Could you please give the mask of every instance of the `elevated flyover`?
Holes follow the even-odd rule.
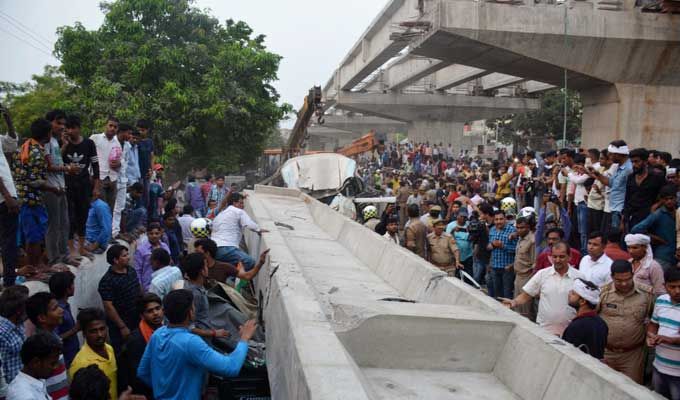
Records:
[[[374,21],[340,65],[324,88],[324,96],[334,100],[341,91],[373,90],[406,93],[415,89],[451,93],[494,96],[500,88],[516,88],[510,95],[524,96],[554,86],[563,86],[566,71],[568,87],[580,90],[584,106],[582,131],[584,145],[602,147],[615,138],[623,138],[633,147],[643,145],[667,149],[675,155],[680,148],[680,113],[676,112],[680,104],[680,15],[642,13],[632,0],[567,1],[561,4],[536,3],[532,0],[499,2],[463,0],[392,0]]]
[[[247,231],[246,241],[252,256],[267,248],[271,249],[267,263],[258,275],[256,285],[266,333],[268,369],[272,392],[277,399],[442,399],[546,400],[575,399],[662,399],[657,395],[503,307],[491,298],[452,278],[410,252],[336,212],[324,204],[296,190],[258,185],[248,193],[246,209],[261,227],[270,231],[261,236]]]

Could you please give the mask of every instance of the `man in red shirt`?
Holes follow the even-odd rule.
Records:
[[[543,252],[538,255],[535,268],[535,272],[549,267],[553,264],[550,258],[553,244],[563,240],[564,236],[564,232],[559,228],[553,228],[547,231],[547,240],[548,246]],[[570,256],[569,265],[577,269],[580,263],[581,255],[579,251],[573,248],[570,248]]]
[[[604,250],[605,254],[614,261],[619,260],[628,260],[632,258],[628,252],[622,249],[620,245],[621,241],[621,235],[620,231],[614,229],[609,232],[607,244]]]

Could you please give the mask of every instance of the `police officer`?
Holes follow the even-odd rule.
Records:
[[[643,384],[643,377],[645,358],[644,346],[646,335],[646,324],[654,306],[654,298],[651,287],[634,282],[633,277],[632,265],[627,260],[615,260],[610,268],[613,281],[602,288],[598,310],[600,317],[607,323],[609,330],[605,355],[605,362],[612,368],[628,376],[639,384]]]
[[[451,234],[444,232],[446,224],[444,220],[438,219],[432,222],[434,230],[426,236],[429,249],[429,261],[452,277],[456,269],[463,268],[460,258],[459,251],[454,238]]]

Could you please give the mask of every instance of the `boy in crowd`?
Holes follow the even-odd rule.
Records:
[[[84,250],[98,254],[103,253],[111,240],[112,222],[111,210],[106,202],[98,197],[93,197],[88,214],[85,233],[85,241]]]
[[[37,333],[26,340],[21,348],[21,360],[23,367],[14,380],[10,383],[7,394],[7,400],[46,400],[51,399],[44,381],[50,376],[59,363],[62,346],[58,339],[54,335],[47,333]]]
[[[114,349],[119,352],[123,341],[130,335],[131,330],[139,324],[139,315],[135,306],[137,299],[142,293],[138,278],[133,268],[129,266],[129,258],[128,251],[123,245],[111,245],[106,254],[107,262],[111,265],[99,283],[98,290],[103,302],[111,343]],[[85,328],[81,320],[81,329]]]
[[[134,256],[134,268],[140,281],[141,286],[144,291],[148,290],[152,280],[153,269],[150,260],[153,250],[158,249],[163,249],[169,254],[170,250],[167,244],[161,241],[163,234],[163,229],[158,222],[151,222],[147,229],[147,236],[146,240],[139,240]]]
[[[110,399],[118,399],[117,394],[117,363],[113,347],[106,343],[107,334],[108,328],[105,314],[101,309],[95,308],[87,308],[80,311],[78,315],[78,321],[83,331],[83,335],[85,339],[85,343],[74,359],[69,371],[69,377],[73,380],[75,374],[81,369],[93,364],[100,368],[109,379],[110,383],[110,387],[109,391]]]
[[[119,357],[119,367],[118,378],[120,387],[131,387],[134,393],[144,395],[149,399],[153,399],[153,394],[150,388],[142,381],[137,376],[137,370],[147,345],[154,331],[163,326],[164,316],[161,298],[153,293],[147,293],[138,300],[137,306],[141,319],[138,328],[133,331],[125,345]]]
[[[37,119],[31,125],[31,138],[27,140],[15,154],[14,159],[16,187],[19,201],[21,205],[19,216],[20,237],[26,245],[27,263],[37,268],[44,267],[41,260],[42,256],[42,247],[47,230],[47,211],[43,202],[43,192],[49,192],[59,196],[63,194],[63,189],[49,184],[47,180],[48,165],[45,154],[45,144],[49,142],[49,135],[52,128],[50,122],[44,119]]]
[[[666,271],[664,276],[666,293],[657,297],[652,316],[647,328],[647,345],[655,350],[655,358],[653,364],[653,372],[652,383],[654,391],[670,399],[676,400],[680,398],[680,348],[680,332],[678,328],[680,324],[680,269],[673,268]]]
[[[79,349],[80,345],[78,339],[77,334],[80,328],[76,323],[72,314],[68,299],[73,296],[75,291],[74,286],[75,276],[69,271],[55,273],[49,280],[49,287],[50,291],[55,297],[59,306],[63,311],[63,319],[61,324],[57,327],[56,332],[61,338],[63,345],[63,351],[66,368],[68,368]]]
[[[5,381],[9,385],[19,372],[22,366],[22,360],[20,356],[22,345],[26,339],[24,327],[24,322],[26,318],[26,303],[28,296],[28,288],[25,286],[12,286],[4,290],[0,296],[0,360],[2,360],[2,372]]]
[[[59,305],[54,295],[47,292],[39,292],[28,298],[26,304],[26,308],[29,319],[36,326],[36,333],[45,333],[51,335],[60,342],[61,340],[55,332],[58,326],[62,323],[64,310]],[[53,400],[68,399],[68,379],[63,355],[60,354],[57,365],[45,379],[47,391]]]
[[[151,253],[150,259],[151,268],[153,269],[152,278],[148,291],[158,296],[162,299],[168,293],[172,290],[174,283],[183,279],[181,270],[177,267],[170,265],[171,260],[168,251],[162,248],[156,248]]]
[[[99,164],[96,147],[92,140],[81,135],[81,119],[77,116],[69,116],[66,120],[66,133],[64,137],[64,144],[62,154],[64,164],[77,166],[78,173],[65,175],[70,225],[70,238],[69,245],[71,253],[75,253],[75,241],[77,236],[79,250],[84,254],[85,229],[91,200],[94,194],[99,193]]]

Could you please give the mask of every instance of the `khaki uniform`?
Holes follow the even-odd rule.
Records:
[[[410,220],[405,230],[405,246],[410,250],[425,259],[427,258],[427,229],[423,223],[416,218]]]
[[[400,186],[399,189],[394,191],[397,193],[396,197],[396,201],[399,207],[399,229],[403,231],[405,223],[408,219],[406,205],[410,192],[408,185]]]
[[[531,278],[533,274],[536,259],[535,248],[535,236],[533,232],[529,232],[525,237],[519,238],[516,249],[515,256],[515,260],[513,266],[515,273],[514,290],[515,296],[522,294],[522,289]],[[514,309],[523,316],[535,322],[534,303],[533,297],[529,302],[518,306]]]
[[[613,282],[603,286],[600,298],[600,303],[597,310],[600,316],[608,325],[609,331],[605,353],[605,361],[612,368],[625,374],[638,383],[642,384],[645,358],[646,323],[651,315],[654,304],[654,297],[651,287],[636,283],[633,291],[625,296],[616,292]]]
[[[455,254],[459,252],[455,240],[451,234],[444,232],[439,236],[438,236],[433,232],[427,235],[427,240],[430,253],[430,259],[431,263],[438,267],[443,271],[452,276],[456,269],[456,258]]]

